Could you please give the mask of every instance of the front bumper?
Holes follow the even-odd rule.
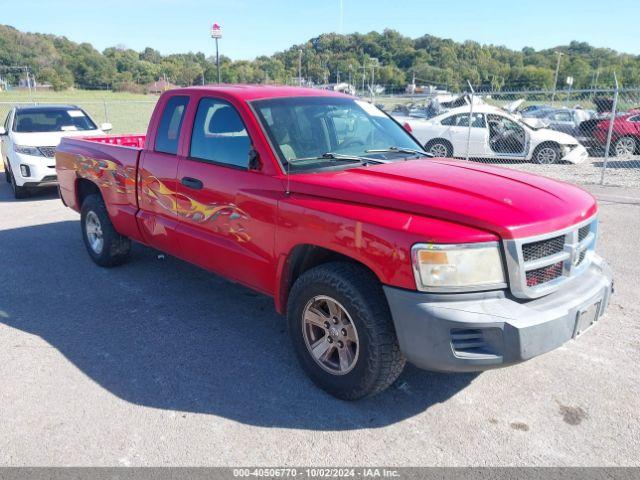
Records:
[[[584,146],[579,144],[574,148],[567,153],[561,160],[569,162],[576,164],[581,163],[588,159],[588,151]]]
[[[504,291],[461,294],[430,294],[384,286],[402,352],[410,362],[421,368],[438,371],[478,371],[515,364],[552,350],[560,346],[577,335],[579,315],[597,306],[594,322],[599,319],[607,307],[613,286],[612,275],[608,265],[597,256],[587,271],[568,282],[560,290],[541,298],[525,301],[509,297]]]
[[[43,187],[57,185],[57,177],[55,167],[55,158],[27,155],[14,152],[12,158],[10,158],[11,170],[18,186],[31,187]],[[22,172],[20,168],[21,165],[26,165],[29,170],[29,176],[23,176]]]

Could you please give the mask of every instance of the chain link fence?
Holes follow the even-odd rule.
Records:
[[[505,166],[580,184],[601,184],[640,188],[640,88],[626,88],[552,91],[540,90],[488,92],[470,90],[460,94],[437,92],[426,95],[397,95],[377,96],[373,100],[403,123],[408,123],[416,137],[434,154]],[[146,100],[79,100],[71,98],[48,101],[44,98],[31,102],[0,102],[0,123],[14,105],[75,105],[85,110],[97,124],[107,122],[113,125],[112,133],[145,133],[157,98]]]
[[[437,93],[424,96],[397,96],[379,97],[375,100],[402,123],[407,123],[416,137],[429,151],[439,156],[448,156],[499,165],[540,174],[575,183],[612,185],[640,188],[640,89],[630,88],[548,91],[512,91],[490,92],[475,91],[471,87],[468,92],[460,94]]]

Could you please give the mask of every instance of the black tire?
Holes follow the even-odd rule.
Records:
[[[128,260],[131,248],[131,243],[130,239],[119,234],[114,228],[107,211],[103,200],[101,196],[97,194],[91,194],[84,199],[81,208],[81,228],[83,240],[90,256],[95,263],[103,267],[111,267],[119,265]],[[92,245],[87,228],[88,217],[92,220],[96,218],[99,222],[100,234],[102,241],[102,248],[98,248]]]
[[[24,199],[28,197],[30,192],[26,187],[22,186],[18,186],[15,181],[13,174],[10,170],[7,170],[9,177],[9,182],[11,186],[13,193],[15,199]]]
[[[562,151],[559,145],[555,143],[544,143],[536,147],[532,158],[534,163],[547,165],[559,163],[562,158]]]
[[[383,290],[379,281],[370,271],[357,264],[342,262],[333,262],[318,266],[303,273],[294,284],[289,296],[287,312],[289,333],[298,359],[302,367],[315,384],[335,397],[346,400],[355,400],[374,395],[384,390],[392,384],[403,371],[405,360],[400,350],[390,312]],[[336,300],[346,311],[357,331],[358,345],[358,354],[351,370],[343,374],[334,374],[323,369],[312,356],[305,340],[303,315],[309,302],[320,296],[326,296]]]
[[[4,164],[4,171],[5,179],[6,183],[11,183],[9,169],[7,165],[8,164]]]
[[[453,148],[450,142],[446,140],[442,139],[435,139],[428,142],[425,146],[425,150],[430,153],[437,157],[453,157]]]

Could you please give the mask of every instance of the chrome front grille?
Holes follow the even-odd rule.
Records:
[[[53,158],[55,156],[56,146],[40,146],[42,147],[38,147],[38,149],[42,154],[44,156],[49,158]]]
[[[565,282],[581,273],[589,266],[591,259],[591,253],[595,247],[597,232],[597,219],[593,217],[569,228],[543,235],[522,239],[504,241],[511,292],[516,296],[522,298],[536,298],[550,293],[558,288]]]
[[[565,240],[564,234],[560,236],[554,237],[549,239],[525,244],[522,247],[523,258],[525,262],[540,259],[563,251]]]

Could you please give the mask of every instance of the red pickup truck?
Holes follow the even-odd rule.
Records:
[[[453,159],[429,158],[420,144],[392,118],[369,103],[339,93],[301,88],[254,86],[224,86],[175,89],[160,96],[146,135],[64,138],[55,155],[62,202],[81,214],[82,235],[90,257],[100,266],[111,267],[127,260],[132,241],[141,242],[274,297],[276,311],[286,315],[290,337],[303,369],[321,388],[343,399],[356,399],[382,391],[397,378],[407,360],[422,368],[441,371],[476,371],[513,364],[551,350],[580,334],[602,316],[612,292],[612,276],[606,264],[596,253],[597,205],[593,197],[577,187],[538,176]]]

